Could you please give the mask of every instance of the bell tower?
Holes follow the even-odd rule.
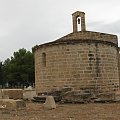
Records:
[[[78,32],[78,27],[80,26],[81,27],[81,31],[86,31],[85,18],[85,13],[84,12],[76,11],[76,12],[72,14],[73,22],[73,32]]]

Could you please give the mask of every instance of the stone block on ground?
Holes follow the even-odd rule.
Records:
[[[120,90],[116,92],[115,95],[115,101],[120,102]]]
[[[23,97],[23,90],[21,89],[2,89],[2,94],[4,95],[8,95],[10,99],[22,99]]]
[[[55,101],[53,96],[47,96],[46,99],[44,106],[44,109],[50,110],[51,109],[55,109],[56,107]]]
[[[32,97],[37,97],[36,92],[35,90],[24,90],[23,93],[23,99],[27,100],[25,99],[31,100],[34,98]]]
[[[4,106],[5,109],[11,109],[9,110],[13,109],[12,110],[14,109],[26,107],[26,105],[24,101],[23,100],[19,100],[7,99],[0,99],[0,106]]]
[[[2,99],[3,94],[2,93],[2,89],[0,89],[0,99]]]
[[[0,89],[0,99],[2,99],[2,94]]]
[[[62,97],[62,102],[66,102],[75,103],[83,103],[90,102],[91,98],[93,95],[91,92],[89,92],[82,90],[71,90],[73,91],[69,91],[65,93]]]

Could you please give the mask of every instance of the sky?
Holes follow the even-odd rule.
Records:
[[[0,61],[3,61],[12,56],[14,52],[18,51],[19,49],[24,48],[30,51],[32,47],[48,42],[53,41],[72,32],[72,14],[76,11],[81,11],[85,12],[86,22],[86,29],[89,31],[93,31],[107,33],[118,35],[118,39],[120,39],[120,4],[120,0],[0,0],[0,57]],[[120,40],[119,41],[119,47],[120,45]]]

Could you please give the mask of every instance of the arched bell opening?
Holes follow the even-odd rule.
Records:
[[[83,12],[78,11],[72,14],[73,20],[73,32],[84,31],[86,31],[85,18],[85,13]]]
[[[77,17],[77,31],[81,31],[81,17]]]

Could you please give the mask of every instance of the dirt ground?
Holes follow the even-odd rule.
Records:
[[[120,103],[98,103],[80,104],[57,104],[57,108],[55,109],[49,110],[45,110],[42,103],[37,103],[27,102],[26,105],[27,105],[26,108],[22,109],[14,110],[0,110],[0,120],[120,120]]]

